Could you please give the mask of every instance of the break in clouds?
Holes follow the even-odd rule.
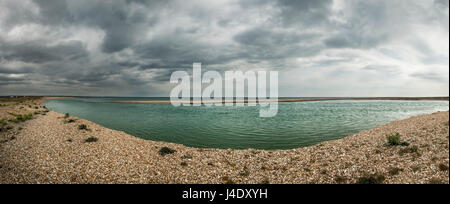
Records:
[[[179,70],[191,71],[193,62],[202,62],[203,71],[254,70],[279,71],[279,96],[447,96],[449,92],[449,0],[281,0],[277,1],[261,0],[157,0],[153,1],[135,0],[33,0],[0,0],[0,95],[20,94],[45,95],[157,96],[168,96],[173,85],[169,83],[171,72]]]

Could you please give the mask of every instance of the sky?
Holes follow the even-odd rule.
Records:
[[[214,70],[220,72],[258,70],[279,72],[279,95],[300,97],[379,96],[449,96],[449,0],[277,0],[152,0],[0,0],[0,95],[66,95],[89,96],[168,96],[174,85],[169,83],[172,72],[192,70],[192,63],[201,62],[203,71]]]

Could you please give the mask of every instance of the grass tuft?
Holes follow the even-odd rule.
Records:
[[[411,170],[414,172],[416,172],[420,170],[420,166],[414,165],[415,166],[411,166]]]
[[[414,153],[419,154],[419,150],[418,146],[411,146],[413,147],[408,147],[400,150],[399,153],[400,156],[404,156],[402,155],[409,153]]]
[[[373,174],[371,175],[367,175],[359,178],[357,182],[357,184],[382,184],[384,182],[385,178],[385,176],[381,174]]]
[[[265,178],[262,182],[262,184],[266,184],[264,185],[270,184],[270,180],[267,178]]]
[[[407,142],[403,142],[399,145],[406,147],[408,147],[410,144]]]
[[[436,178],[431,178],[433,179],[429,180],[428,184],[443,184],[443,183],[440,179]]]
[[[80,124],[78,127],[79,130],[87,130],[87,126],[84,124]]]
[[[193,157],[189,155],[184,155],[180,158],[183,159],[193,159]]]
[[[13,115],[17,117],[14,119],[9,120],[10,122],[17,123],[25,122],[26,121],[32,119],[33,115],[31,114],[28,114],[24,115]]]
[[[440,172],[441,171],[448,171],[449,169],[450,168],[446,165],[442,163],[442,164],[439,165]]]
[[[236,184],[232,179],[227,176],[223,176],[225,177],[222,177],[222,179],[225,183],[226,184]]]
[[[392,176],[398,175],[402,170],[403,172],[403,169],[397,168],[392,168],[389,170],[389,174]]]
[[[338,176],[335,178],[335,182],[338,184],[343,184],[347,182],[347,178],[342,176]]]
[[[245,169],[238,174],[243,177],[247,177],[251,174],[250,173],[247,167],[245,167],[243,168]]]
[[[0,133],[4,127],[5,126],[9,123],[5,120],[3,119],[0,119]]]
[[[98,140],[98,138],[94,137],[90,137],[86,139],[85,142],[86,143],[91,143],[99,141]]]
[[[401,145],[401,135],[398,133],[395,134],[387,137],[388,143],[391,146],[396,146]]]
[[[160,149],[159,152],[160,155],[163,156],[170,154],[172,154],[176,152],[175,150],[171,149],[168,147],[164,147]]]

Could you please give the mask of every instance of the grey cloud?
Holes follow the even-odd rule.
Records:
[[[155,36],[153,40],[147,43],[139,45],[133,48],[134,52],[142,59],[146,61],[150,61],[150,63],[142,63],[139,65],[141,69],[174,68],[192,68],[192,62],[200,62],[211,65],[218,64],[224,64],[239,58],[238,57],[239,51],[235,46],[225,47],[227,46],[222,47],[212,46],[199,41],[196,39],[191,37],[180,35],[169,35]]]
[[[331,6],[334,0],[279,0],[278,4],[282,11],[281,13],[281,17],[284,23],[288,25],[296,24],[301,23],[307,26],[315,26],[323,23],[327,23],[330,11]]]
[[[296,33],[276,32],[272,31],[268,29],[260,28],[253,28],[239,34],[234,37],[235,40],[241,44],[251,46],[282,46],[296,44],[303,42],[309,42],[314,39],[319,37],[321,35],[313,34],[300,34]]]
[[[83,25],[95,28],[100,28],[106,33],[102,48],[105,53],[112,53],[120,51],[132,45],[145,28],[150,27],[157,22],[157,18],[152,16],[148,16],[150,7],[144,7],[135,6],[134,3],[137,3],[148,6],[156,6],[157,3],[164,4],[163,1],[151,1],[154,3],[147,3],[140,1],[126,1],[122,0],[116,1],[101,1],[97,0],[91,1],[78,1],[52,0],[52,2],[41,0],[34,0],[40,9],[41,18],[41,22],[45,24],[51,24],[56,26],[69,24],[78,25]]]
[[[4,17],[4,19],[0,21],[0,25],[2,29],[3,30],[8,31],[13,28],[17,26],[19,26],[33,22],[37,22],[36,15],[32,12],[33,8],[31,8],[23,4],[22,4],[18,1],[0,1],[0,6],[3,8],[2,11],[3,14],[9,14]]]
[[[392,65],[388,65],[370,64],[372,65],[368,65],[362,68],[362,70],[375,72],[376,73],[391,76],[393,76],[401,74],[401,73],[398,68],[398,67]]]
[[[387,40],[389,39],[386,35],[378,36],[364,36],[356,35],[351,32],[344,32],[346,33],[325,40],[325,45],[331,48],[351,48],[364,49],[376,47],[376,46],[381,44]]]
[[[5,67],[0,65],[0,74],[22,74],[29,73],[33,72],[33,68],[29,67],[12,68]]]
[[[163,70],[157,73],[155,77],[152,79],[158,82],[168,82],[170,80],[171,74],[175,71],[179,71],[179,69],[175,70],[176,69],[172,70]]]
[[[67,5],[67,2],[64,0],[34,0],[34,1],[39,7],[39,12],[41,15],[40,17],[42,22],[46,24],[52,24],[69,23],[74,21],[73,17],[72,17]]]
[[[82,43],[78,41],[71,41],[55,45],[50,46],[41,44],[38,42],[14,43],[5,43],[0,46],[0,58],[4,60],[11,61],[18,61],[34,63],[44,63],[53,61],[70,60],[76,60],[81,58],[85,58],[89,55]]]
[[[449,0],[435,0],[435,2],[434,0],[435,4],[443,7],[448,9],[449,5]]]
[[[8,86],[8,91],[22,93],[27,89],[42,93],[56,92],[61,93],[115,94],[163,93],[172,72],[178,70],[191,71],[193,62],[202,62],[204,71],[255,68],[265,68],[282,71],[290,69],[302,70],[306,65],[317,81],[326,83],[331,75],[363,77],[365,73],[377,80],[388,80],[398,75],[408,75],[401,65],[388,66],[386,60],[407,66],[410,60],[421,68],[448,65],[448,50],[439,48],[434,39],[424,40],[416,37],[423,33],[411,28],[424,26],[431,35],[441,32],[448,32],[448,0],[431,0],[420,2],[364,0],[335,1],[331,0],[239,0],[234,3],[220,1],[208,4],[203,1],[161,0],[120,0],[114,1],[92,0],[26,0],[22,1],[0,1],[0,46],[0,86]],[[439,71],[431,73],[423,71],[408,76],[426,81],[443,82],[449,81]],[[420,56],[405,54],[407,49],[414,49]],[[320,69],[324,73],[314,73]]]
[[[0,81],[3,82],[20,82],[26,80],[23,78],[12,77],[2,76],[0,75]]]
[[[270,5],[270,6],[279,10],[276,16],[272,16],[272,20],[276,23],[280,23],[284,26],[290,27],[291,26],[297,27],[302,26],[319,26],[328,23],[328,19],[333,0],[280,0],[276,1],[266,0],[246,0],[240,2],[241,7],[245,9],[251,9],[260,8],[266,5]]]
[[[448,82],[449,78],[448,79],[448,75],[446,76],[439,73],[431,72],[418,72],[410,75],[411,77],[418,78],[426,80],[435,81],[444,81]]]
[[[279,31],[272,31],[268,29],[260,28],[253,28],[234,36],[234,40],[240,44],[240,50],[242,51],[239,56],[251,63],[258,63],[265,60],[273,61],[273,65],[281,63],[287,59],[301,57],[312,56],[320,52],[323,48],[320,44],[312,45],[305,45],[313,41],[317,41],[321,36],[320,34],[305,34],[293,32]]]
[[[335,30],[338,32],[324,41],[327,46],[331,48],[346,48],[365,49],[377,47],[378,45],[389,42],[390,36],[394,34],[389,29],[392,23],[396,23],[395,20],[391,19],[387,10],[390,7],[386,1],[376,1],[369,0],[365,1],[353,1],[348,5],[352,12],[352,15],[344,22],[335,23]],[[396,12],[402,12],[402,10],[396,10]],[[403,25],[393,25],[398,27]]]

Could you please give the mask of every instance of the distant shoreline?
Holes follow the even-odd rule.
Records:
[[[449,97],[350,97],[346,98],[318,98],[312,99],[284,98],[276,100],[266,99],[268,100],[257,100],[257,102],[269,103],[270,102],[281,102],[285,103],[288,102],[305,102],[328,101],[332,101],[355,100],[389,100],[396,101],[400,100],[405,101],[449,101]],[[117,100],[116,103],[122,103],[145,104],[171,104],[170,100],[155,100],[151,101],[139,100]],[[205,104],[224,103],[247,103],[250,101],[246,99],[247,100],[225,100],[217,101],[219,100],[213,101],[182,101],[181,103],[185,104],[189,103],[192,104],[197,104],[201,103]]]

